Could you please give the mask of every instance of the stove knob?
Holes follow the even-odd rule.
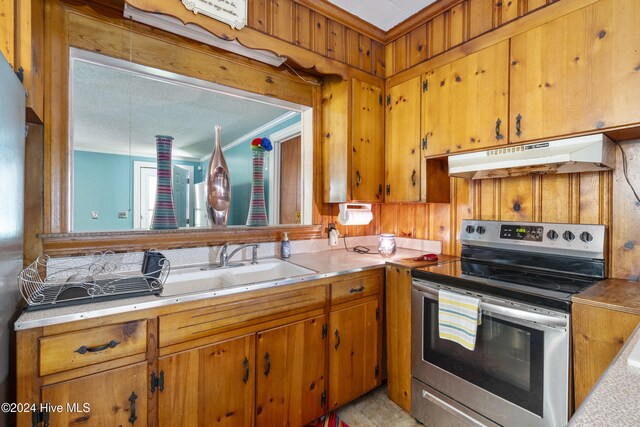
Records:
[[[592,235],[588,232],[582,232],[579,237],[580,237],[580,240],[586,243],[588,243],[592,241],[593,239],[593,235]]]
[[[557,232],[554,230],[550,230],[547,232],[547,236],[550,240],[554,241],[557,240],[559,236]]]
[[[567,241],[573,241],[575,238],[575,234],[568,230],[563,233],[563,238]]]
[[[471,225],[469,225],[466,227],[466,231],[469,235],[470,234],[474,233],[475,229],[475,227]]]
[[[476,228],[476,232],[481,235],[485,233],[486,232],[486,228],[483,226],[477,226]]]

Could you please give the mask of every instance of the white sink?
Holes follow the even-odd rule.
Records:
[[[276,258],[261,260],[256,264],[247,263],[226,268],[201,269],[203,267],[194,267],[171,270],[162,290],[161,296],[173,296],[201,292],[215,291],[220,289],[258,283],[275,282],[305,275],[316,273],[316,271],[285,261]]]

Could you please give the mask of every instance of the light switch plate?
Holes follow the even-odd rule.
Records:
[[[121,219],[127,219],[128,217],[128,211],[119,211],[118,214],[118,218]]]

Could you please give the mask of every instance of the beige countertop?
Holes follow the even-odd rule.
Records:
[[[569,425],[575,427],[583,426],[588,427],[632,426],[640,426],[640,368],[629,366],[627,360],[633,348],[640,340],[640,326],[638,326],[632,335],[577,411],[571,419]]]
[[[185,302],[201,300],[214,297],[309,281],[345,274],[383,267],[388,262],[412,267],[431,264],[427,262],[416,264],[411,259],[425,252],[410,249],[398,248],[397,252],[393,257],[385,259],[374,253],[366,254],[360,254],[343,250],[331,250],[294,254],[288,261],[315,271],[316,273],[284,279],[276,282],[265,282],[218,289],[219,290],[191,293],[177,296],[167,297],[150,295],[146,296],[125,298],[108,301],[98,302],[23,312],[15,324],[15,329],[20,330],[121,313],[158,307]],[[445,260],[450,260],[456,257],[440,256]]]

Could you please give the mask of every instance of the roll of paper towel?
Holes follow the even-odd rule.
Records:
[[[339,206],[340,210],[338,220],[343,225],[365,225],[370,223],[373,218],[370,204],[340,204]]]

